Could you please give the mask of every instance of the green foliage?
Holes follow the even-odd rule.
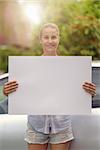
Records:
[[[93,57],[95,60],[97,55],[99,59],[100,57],[99,53],[100,49],[100,23],[98,19],[93,16],[79,16],[75,18],[73,23],[70,27],[69,25],[69,32],[68,39],[67,44],[68,42],[68,48],[71,54],[82,55],[89,55],[93,56]],[[84,52],[85,49],[85,54]]]
[[[6,72],[8,72],[8,66],[7,68],[8,64],[8,56],[18,56],[22,55],[21,49],[20,51],[19,49],[12,46],[3,46],[1,47],[0,48],[0,70]]]

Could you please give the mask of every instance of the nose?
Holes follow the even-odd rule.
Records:
[[[53,42],[52,41],[51,37],[50,39],[49,37],[49,43]]]

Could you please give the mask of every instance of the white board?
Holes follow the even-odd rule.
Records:
[[[16,92],[9,94],[9,106],[8,108],[9,114],[24,114],[45,115],[56,115],[83,114],[90,114],[91,112],[91,96],[81,87],[85,80],[91,82],[91,57],[87,56],[10,56],[9,59],[9,81],[13,80],[17,80],[19,84],[19,87]]]

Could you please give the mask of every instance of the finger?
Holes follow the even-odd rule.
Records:
[[[5,86],[8,85],[18,84],[17,81],[12,81],[5,83]]]
[[[83,84],[84,87],[88,87],[94,89],[96,89],[96,86],[89,84]]]
[[[96,91],[96,88],[95,87],[83,85],[83,89],[91,90]]]
[[[93,91],[85,90],[85,91],[93,96],[95,96],[97,94]]]
[[[96,87],[84,84],[83,87],[84,89],[96,91]]]
[[[83,86],[84,90],[85,88],[88,89],[96,90],[96,87],[84,84]]]
[[[93,93],[96,94],[96,90],[94,89],[92,89],[87,86],[84,87],[83,85],[83,89],[86,90],[89,94],[91,91],[92,95]]]
[[[13,84],[6,85],[5,84],[4,89],[9,88],[15,87],[16,86],[17,88],[18,84],[19,83],[11,83]]]
[[[82,85],[86,84],[84,85],[88,85],[91,86],[96,87],[96,85],[90,82],[86,82]]]
[[[16,91],[16,89],[12,89],[12,90],[9,91],[11,92],[7,91],[5,92],[7,95],[11,93]]]
[[[93,91],[84,89],[86,90],[85,91],[91,94],[91,95],[95,95],[97,94]]]
[[[83,89],[91,91],[96,92],[96,89],[95,88],[91,88],[88,86],[83,86]]]
[[[11,88],[15,86],[18,86],[18,84],[12,84],[10,85],[5,85],[4,88]]]
[[[17,90],[18,87],[11,87],[13,88],[8,88],[4,89],[4,94],[8,95],[9,94],[10,94],[12,90]]]
[[[15,86],[12,86],[4,88],[4,90],[7,90],[14,89],[18,88],[18,85],[13,85]]]

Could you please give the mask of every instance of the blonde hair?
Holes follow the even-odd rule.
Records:
[[[43,30],[46,28],[51,27],[56,29],[59,37],[59,29],[57,25],[53,23],[47,23],[43,25],[40,31],[40,38],[41,38]]]

